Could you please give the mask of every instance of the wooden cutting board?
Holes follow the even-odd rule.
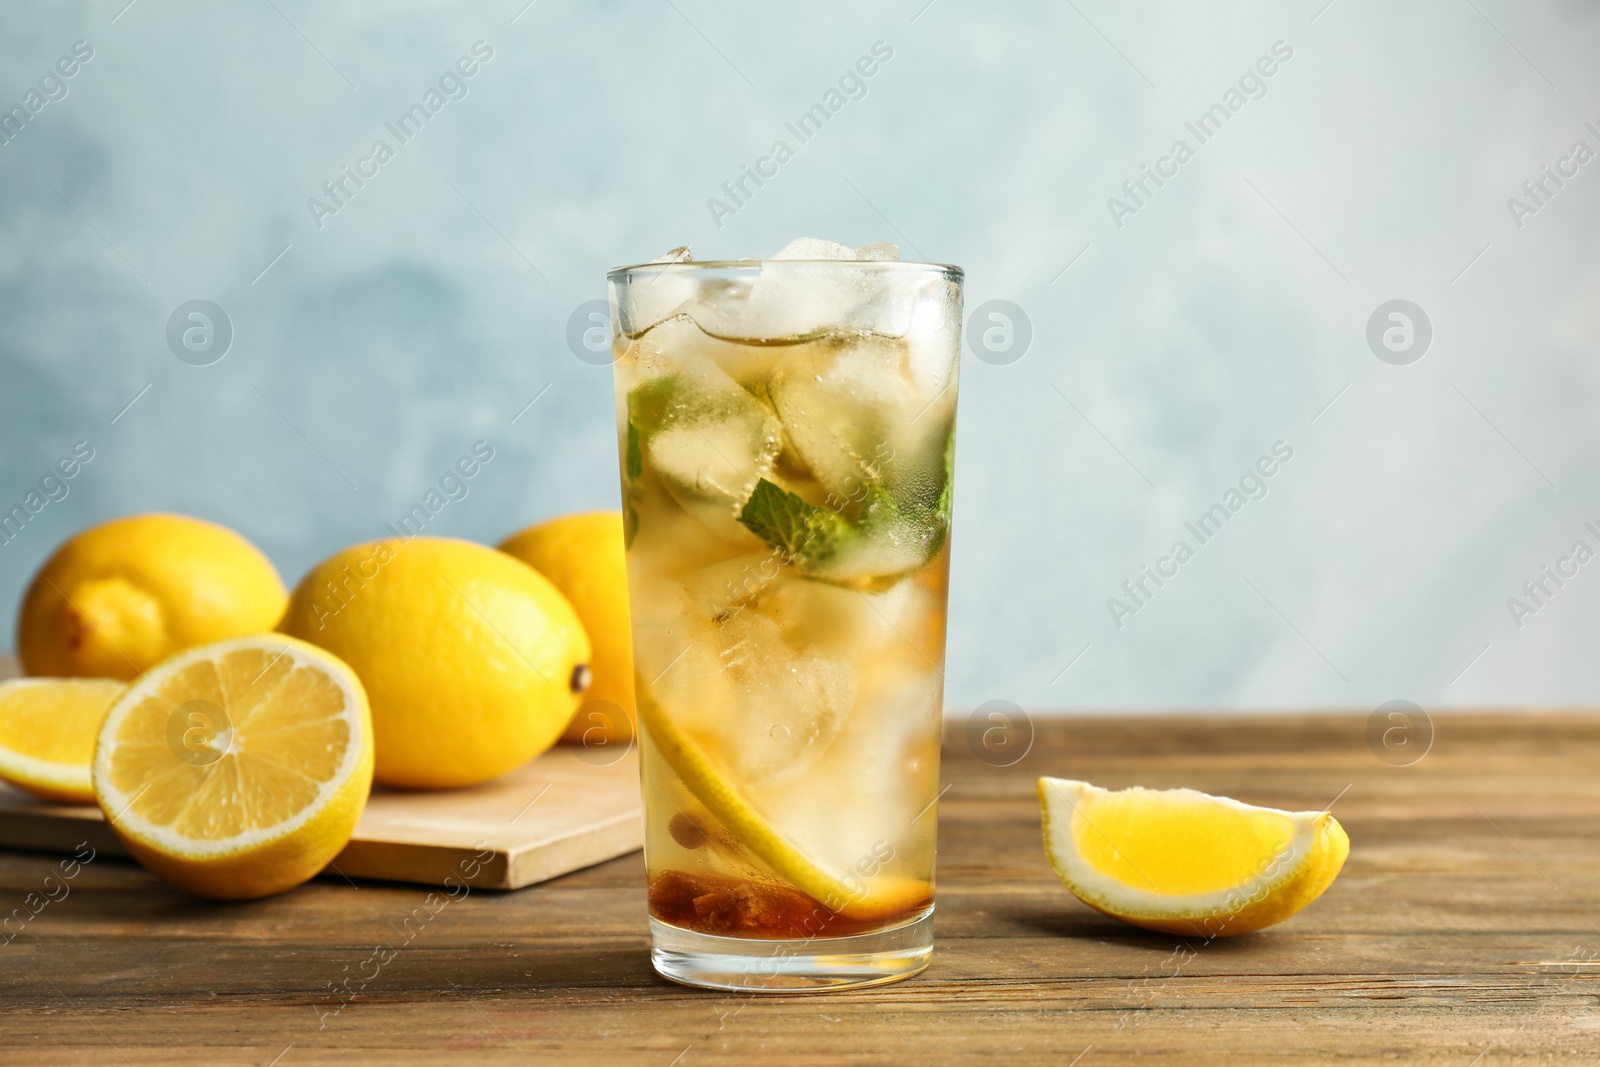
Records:
[[[484,785],[449,792],[413,793],[376,788],[350,842],[323,873],[325,877],[364,878],[438,885],[463,883],[481,888],[512,889],[530,885],[637,850],[643,845],[642,814],[636,748],[616,754],[559,746],[520,769]],[[100,854],[126,855],[96,806],[51,805],[0,783],[0,846],[69,854],[85,841]],[[9,657],[0,656],[0,679],[15,676]]]

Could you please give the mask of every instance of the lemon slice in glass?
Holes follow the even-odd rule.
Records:
[[[739,845],[767,865],[777,875],[833,912],[866,921],[905,914],[928,900],[929,888],[925,882],[882,874],[863,881],[848,871],[831,872],[819,864],[779,830],[734,785],[686,732],[679,728],[646,691],[638,694],[639,719],[659,752],[684,785],[722,825]]]

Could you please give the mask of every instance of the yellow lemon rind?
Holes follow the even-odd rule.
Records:
[[[41,799],[64,804],[94,804],[95,798],[89,765],[43,759],[0,744],[0,779]],[[22,688],[59,685],[108,684],[123,688],[122,683],[95,679],[29,677],[8,680],[0,684],[0,700],[8,693]]]
[[[1137,926],[1171,934],[1206,938],[1241,935],[1284,921],[1315,900],[1332,884],[1348,856],[1349,837],[1329,812],[1278,812],[1294,820],[1294,833],[1287,847],[1269,858],[1260,873],[1237,885],[1194,894],[1165,894],[1127,884],[1095,868],[1080,855],[1073,837],[1072,814],[1079,810],[1085,792],[1106,792],[1082,781],[1042,777],[1038,781],[1045,852],[1055,874],[1069,890],[1089,907]],[[1276,811],[1189,790],[1175,790],[1206,802],[1250,812]]]
[[[572,687],[592,650],[577,613],[554,585],[523,561],[484,545],[456,538],[419,536],[351,545],[314,566],[298,583],[278,629],[326,650],[351,667],[361,679],[373,711],[377,780],[387,786],[415,790],[452,789],[476,785],[515,770],[553,746],[583,699]],[[326,589],[350,582],[342,605]]]
[[[349,841],[370,792],[370,776],[364,786],[359,775],[354,775],[318,811],[315,819],[267,843],[229,853],[199,857],[178,856],[135,837],[113,822],[113,830],[126,849],[141,865],[164,880],[195,895],[216,899],[253,899],[282,892],[309,881],[328,866]],[[370,751],[366,763],[370,775]]]
[[[547,578],[571,603],[587,632],[591,643],[592,684],[564,730],[562,740],[569,743],[623,743],[634,738],[636,712],[622,511],[611,509],[564,515],[523,529],[504,538],[497,549],[523,561]],[[614,705],[621,715],[612,715],[605,705]]]
[[[17,623],[17,656],[26,674],[44,676],[111,677],[129,681],[167,656],[190,647],[271,629],[289,600],[280,577],[262,551],[237,532],[213,522],[169,512],[121,516],[86,529],[62,542],[34,575],[23,596]]]
[[[87,767],[42,760],[9,750],[0,749],[0,780],[31,795],[50,802],[73,805],[93,804],[95,800],[90,773]]]
[[[274,633],[232,639],[187,650],[157,665],[130,685],[108,713],[97,740],[92,775],[96,799],[118,839],[140,863],[165,880],[196,895],[225,899],[249,899],[283,891],[307,880],[326,867],[348,842],[370,793],[373,767],[372,724],[366,696],[354,672],[333,654],[299,639]],[[251,648],[288,657],[292,666],[313,665],[337,684],[345,699],[344,714],[351,730],[351,741],[335,774],[319,785],[316,798],[286,820],[217,841],[196,841],[176,835],[139,817],[132,809],[134,799],[114,786],[111,771],[117,729],[128,714],[170,677],[196,662]]]

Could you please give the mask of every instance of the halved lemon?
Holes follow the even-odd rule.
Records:
[[[1331,885],[1349,853],[1348,836],[1329,812],[1296,812],[1256,806],[1187,789],[1108,791],[1080,781],[1042,777],[1038,780],[1045,850],[1054,871],[1068,889],[1089,906],[1135,925],[1174,934],[1209,938],[1247,933],[1285,920],[1316,899]]]
[[[636,694],[640,720],[654,745],[685,786],[744,849],[764,862],[773,872],[832,911],[863,921],[903,914],[928,900],[928,886],[920,881],[880,873],[863,884],[851,871],[829,872],[783,834],[745,798],[688,734],[678,727],[646,691]]]
[[[100,730],[93,766],[93,790],[109,822],[130,853],[161,878],[198,895],[231,899],[260,897],[296,886],[323,870],[349,841],[370,792],[373,772],[373,733],[366,695],[353,670],[328,652],[284,635],[264,634],[210,644],[178,654],[145,672],[113,705]]]
[[[126,683],[109,679],[25,678],[0,683],[0,778],[41,798],[66,803],[92,804],[95,799],[91,781],[90,765],[99,728],[113,702],[127,689]]]

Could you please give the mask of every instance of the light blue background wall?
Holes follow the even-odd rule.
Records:
[[[810,5],[496,3],[365,5],[360,14],[302,0],[214,3],[7,5],[0,17],[0,108],[16,104],[81,39],[95,55],[0,153],[0,502],[9,508],[78,439],[92,442],[96,459],[0,555],[0,603],[9,607],[59,538],[117,513],[170,508],[229,523],[264,547],[290,582],[335,547],[378,536],[480,438],[497,456],[433,529],[490,541],[534,519],[617,503],[609,372],[577,360],[565,341],[569,314],[603,292],[603,270],[687,242],[701,258],[768,254],[801,233],[858,243],[880,240],[968,268],[968,308],[999,297],[1025,308],[1035,335],[1024,359],[1002,367],[964,356],[949,690],[954,712],[999,697],[1037,708],[1245,707],[1589,703],[1600,697],[1600,563],[1591,563],[1518,629],[1505,601],[1600,520],[1597,330],[1600,325],[1600,162],[1590,163],[1519,229],[1505,201],[1600,123],[1600,11],[1580,2],[1318,0],[1224,5],[911,3]],[[705,203],[881,39],[894,57],[757,195],[718,228]],[[1295,458],[1136,614],[1115,625],[1106,604],[1279,439]],[[477,40],[494,56],[336,215],[314,224],[305,201],[356,159]],[[1138,213],[1115,225],[1105,201],[1156,159],[1277,40],[1294,55]],[[237,332],[226,358],[202,368],[175,359],[164,336],[173,308],[196,297],[217,302]],[[1368,315],[1394,297],[1417,302],[1433,322],[1432,347],[1409,367],[1380,363],[1364,340]]]

